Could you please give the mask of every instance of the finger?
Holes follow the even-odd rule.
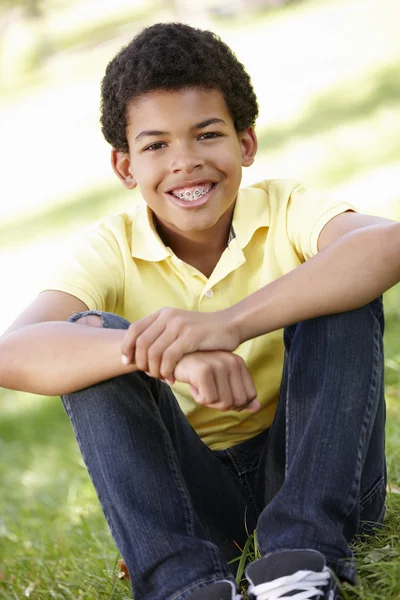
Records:
[[[170,382],[161,378],[160,377],[160,381],[169,385],[171,385]],[[145,372],[145,373],[148,377],[152,377],[151,373],[149,372]]]
[[[217,389],[217,393],[218,399],[217,403],[221,410],[231,410],[235,409],[235,405],[234,398],[230,383],[230,377],[229,368],[224,362],[220,362],[217,368],[214,372],[214,376],[216,381]]]
[[[210,408],[221,411],[225,411],[229,410],[237,412],[247,411],[255,413],[261,408],[260,402],[256,399],[248,405],[237,407],[233,406],[229,407],[226,406],[225,402],[219,402],[205,405]]]
[[[254,400],[244,409],[250,412],[258,412],[258,411],[261,407],[260,403],[257,399]]]
[[[136,341],[139,335],[149,327],[158,317],[158,313],[152,313],[152,314],[131,324],[127,331],[121,344],[121,359],[124,364],[131,364],[134,360],[134,352]]]
[[[208,363],[203,368],[199,370],[198,376],[196,377],[195,386],[198,391],[198,395],[196,400],[199,404],[206,405],[212,404],[218,401],[217,387],[213,370]]]
[[[199,391],[197,387],[191,384],[189,385],[190,393],[191,393],[193,397],[196,402],[197,403],[198,403],[199,395]]]
[[[160,370],[161,376],[167,379],[172,379],[177,364],[185,354],[189,354],[195,351],[194,349],[195,345],[192,338],[184,334],[179,337],[179,331],[175,336],[175,340],[171,340],[169,346],[164,350],[161,361]]]
[[[241,361],[240,366],[240,376],[244,387],[246,392],[247,402],[249,404],[257,399],[257,391],[251,376],[244,361]]]
[[[151,370],[149,364],[149,352],[151,347],[162,335],[165,329],[165,324],[160,320],[156,320],[142,333],[137,337],[134,349],[133,359],[136,365],[139,370],[151,372],[152,376],[156,376]]]
[[[147,352],[147,356],[140,356],[140,360],[147,359],[148,369],[152,376],[159,379],[160,378],[171,380],[173,380],[173,375],[177,363],[181,357],[180,355],[174,362],[172,371],[166,373],[161,369],[162,362],[166,352],[170,352],[171,345],[176,347],[175,340],[177,334],[167,329],[164,330],[149,346]],[[136,351],[137,356],[140,348],[140,338],[139,338]],[[147,332],[145,332],[144,337]]]
[[[240,365],[236,360],[229,371],[229,381],[234,403],[233,409],[237,410],[241,410],[247,407],[248,401],[248,396],[246,388],[243,381],[242,372]]]

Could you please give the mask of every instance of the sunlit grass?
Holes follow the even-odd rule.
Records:
[[[119,557],[109,533],[95,494],[77,447],[70,425],[58,398],[44,398],[4,391],[1,399],[2,415],[0,426],[0,480],[2,484],[2,494],[0,498],[0,598],[21,599],[29,588],[32,600],[79,598],[87,600],[105,599],[120,600],[131,597],[128,584],[118,579],[117,561]],[[400,344],[398,334],[400,319],[397,309],[400,288],[395,288],[386,295],[387,329],[385,337],[388,414],[387,439],[388,472],[389,484],[393,491],[388,500],[388,517],[382,532],[362,546],[356,546],[359,576],[359,585],[355,590],[345,589],[349,599],[372,600],[400,597],[399,565],[400,561],[400,469],[398,431],[400,424]],[[242,566],[255,555],[252,537],[245,552]],[[380,550],[380,554],[371,554],[374,549]]]
[[[400,201],[399,154],[400,114],[398,108],[400,74],[397,59],[400,53],[398,0],[388,0],[384,9],[380,0],[295,1],[279,11],[266,11],[261,16],[211,22],[250,70],[260,102],[261,112],[258,128],[260,151],[256,165],[245,173],[244,182],[273,177],[295,177],[366,207],[366,211],[398,218]],[[0,246],[4,259],[1,271],[12,284],[2,299],[4,326],[22,309],[49,261],[58,259],[47,239],[63,239],[104,214],[128,208],[134,198],[116,186],[108,162],[101,152],[97,118],[98,86],[106,61],[129,36],[123,22],[135,10],[130,6],[128,12],[105,19],[99,14],[87,29],[81,21],[72,32],[60,21],[60,36],[54,35],[54,54],[42,69],[26,73],[6,89],[11,95],[0,95],[3,112],[3,130],[7,132],[0,155],[4,169],[1,213],[9,217],[0,224]],[[129,586],[117,578],[117,554],[60,401],[3,391],[0,395],[0,483],[0,598],[37,600],[77,598],[122,600],[131,596]],[[360,600],[400,598],[400,436],[400,287],[386,295],[387,327],[385,339],[388,412],[387,427],[388,472],[391,489],[387,522],[381,534],[358,549],[359,587],[346,591],[348,598]],[[23,152],[25,162],[24,179],[20,175],[21,165],[9,159]],[[162,17],[174,16],[168,5]],[[25,267],[26,277],[13,277]],[[78,116],[76,124],[70,116],[75,110]],[[94,164],[86,180],[82,175]],[[43,123],[39,136],[35,124]],[[59,123],[53,132],[48,123]],[[131,24],[133,34],[140,21]],[[118,31],[120,37],[106,41]],[[58,164],[65,166],[60,176]]]
[[[358,582],[356,587],[347,584],[341,585],[342,600],[386,600],[400,598],[400,570],[398,566],[400,555],[400,536],[398,525],[400,518],[400,496],[396,494],[390,494],[387,501],[388,509],[388,515],[382,529],[376,536],[368,538],[365,542],[353,544],[353,548],[357,562]],[[237,582],[241,586],[244,599],[248,599],[246,581],[244,574],[245,568],[248,563],[261,557],[257,547],[256,534],[251,534],[248,539],[243,551],[239,564]]]

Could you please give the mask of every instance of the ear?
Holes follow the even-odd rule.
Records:
[[[137,185],[137,183],[131,172],[131,164],[129,154],[118,151],[113,148],[111,152],[111,163],[113,170],[124,186],[125,187],[130,190],[134,189]]]
[[[247,167],[253,164],[254,160],[258,147],[258,143],[256,134],[254,129],[255,128],[251,127],[239,134],[239,138],[241,146],[242,162],[242,166]]]

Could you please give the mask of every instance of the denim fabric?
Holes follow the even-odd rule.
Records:
[[[385,510],[386,476],[384,445],[385,410],[383,372],[383,303],[378,299],[365,308],[311,320],[286,328],[284,334],[286,350],[280,398],[275,419],[271,428],[252,439],[223,451],[210,451],[192,429],[167,385],[140,372],[117,377],[63,397],[63,404],[70,418],[84,459],[117,546],[130,570],[134,600],[183,600],[205,585],[224,579],[234,580],[235,566],[227,563],[237,556],[249,533],[257,526],[257,539],[262,554],[284,549],[311,548],[319,550],[340,577],[355,582],[355,572],[350,543],[359,534],[367,533],[382,522]],[[115,314],[87,310],[70,318],[71,323],[88,314],[100,315],[103,327],[125,329],[130,323]]]

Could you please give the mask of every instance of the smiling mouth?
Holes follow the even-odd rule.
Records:
[[[168,194],[172,196],[178,200],[190,203],[200,199],[214,189],[216,185],[215,183],[209,183],[211,184],[197,186],[192,188],[184,188],[168,192]]]

